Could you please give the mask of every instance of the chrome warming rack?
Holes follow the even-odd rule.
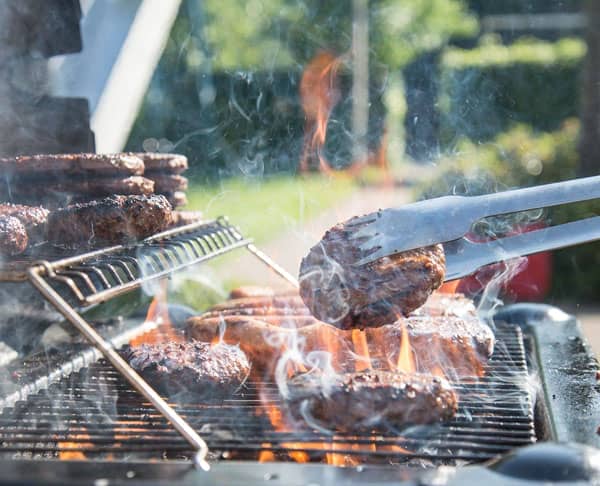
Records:
[[[118,353],[112,344],[105,340],[82,315],[82,311],[139,288],[146,283],[160,279],[199,263],[207,261],[238,248],[244,248],[292,285],[298,286],[296,279],[255,246],[252,239],[247,238],[224,217],[209,221],[200,221],[163,232],[131,245],[118,245],[67,258],[25,261],[0,273],[2,279],[16,281],[26,279],[106,358],[126,380],[156,408],[188,442],[196,452],[194,456],[194,464],[203,469],[209,468],[206,459],[208,448],[205,442],[189,424],[137,373],[128,364]]]

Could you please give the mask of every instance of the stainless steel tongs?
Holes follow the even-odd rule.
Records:
[[[484,242],[477,242],[464,238],[475,222],[487,217],[555,206],[600,198],[600,175],[528,188],[472,197],[450,196],[422,201],[396,208],[385,209],[354,220],[348,225],[356,229],[351,238],[366,256],[356,264],[362,265],[396,253],[439,243],[443,244],[446,255],[446,280],[453,280],[470,274],[482,266],[524,255],[561,248],[600,239],[600,216],[593,217]]]

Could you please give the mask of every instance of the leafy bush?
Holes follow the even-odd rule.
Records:
[[[578,39],[566,38],[554,43],[528,39],[520,40],[510,45],[502,45],[488,38],[475,49],[466,50],[455,48],[446,50],[442,58],[440,102],[442,115],[442,138],[448,144],[463,136],[479,141],[491,139],[515,123],[525,123],[541,130],[556,130],[564,120],[577,114],[579,103],[580,72],[585,50],[585,43]]]
[[[464,139],[458,143],[454,154],[440,161],[440,168],[442,175],[429,183],[429,187],[423,187],[423,196],[430,197],[453,193],[473,195],[499,191],[511,187],[522,187],[559,181],[576,177],[576,171],[578,159],[577,150],[577,138],[579,130],[579,122],[575,119],[567,119],[558,131],[540,133],[525,125],[518,125],[496,137],[492,142],[480,144]]]
[[[473,195],[495,192],[512,188],[532,186],[575,178],[578,160],[577,143],[580,123],[572,118],[564,122],[560,130],[549,133],[539,133],[524,125],[517,126],[488,143],[478,145],[468,141],[463,141],[454,155],[440,162],[440,169],[435,178],[419,187],[419,198],[427,198],[450,194]],[[594,301],[600,292],[600,244],[594,243],[554,252],[554,274],[551,298],[559,300]],[[528,212],[515,217],[502,217],[489,220],[483,229],[499,233],[509,230],[511,225],[542,218],[554,225],[600,214],[600,202],[586,202],[556,208],[543,213],[539,211]]]

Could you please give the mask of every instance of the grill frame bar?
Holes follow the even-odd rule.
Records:
[[[521,303],[511,305],[497,311],[493,316],[494,322],[518,325],[530,341],[527,354],[531,367],[541,379],[541,386],[536,403],[536,427],[542,439],[565,443],[578,443],[600,448],[600,366],[575,317],[564,312],[559,308],[544,304]]]

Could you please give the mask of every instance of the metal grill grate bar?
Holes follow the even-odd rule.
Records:
[[[212,451],[228,452],[230,458],[257,459],[259,452],[268,450],[284,460],[291,460],[290,452],[300,451],[319,461],[326,454],[337,454],[367,458],[372,461],[402,461],[425,458],[435,464],[452,463],[459,461],[481,461],[536,440],[533,419],[532,397],[527,384],[527,370],[522,337],[519,328],[506,326],[497,330],[498,349],[488,364],[485,379],[470,378],[453,383],[460,396],[459,412],[453,420],[415,432],[369,435],[327,435],[313,430],[275,431],[268,418],[268,410],[282,405],[275,383],[249,383],[232,398],[219,403],[184,403],[175,407],[179,414],[200,432]],[[137,459],[192,458],[193,452],[189,446],[159,413],[127,384],[111,366],[101,361],[77,372],[0,414],[0,455],[47,458],[60,457],[65,453],[78,453],[89,459],[124,458]]]

